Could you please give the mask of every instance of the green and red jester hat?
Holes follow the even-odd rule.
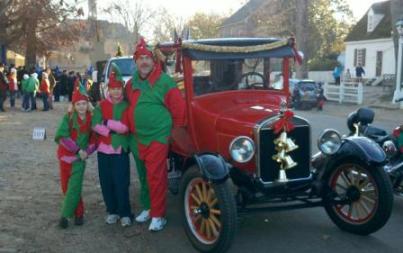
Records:
[[[123,88],[124,82],[121,72],[118,66],[114,63],[112,63],[111,66],[112,69],[111,72],[109,76],[108,85],[109,88]]]
[[[84,86],[80,84],[77,89],[74,90],[72,97],[72,104],[74,104],[79,101],[82,100],[89,101],[89,99],[88,95]]]
[[[144,55],[148,56],[152,58],[153,58],[153,54],[152,49],[148,47],[146,43],[144,38],[142,37],[141,37],[138,42],[136,46],[136,49],[133,55],[133,59],[136,60],[141,56]]]

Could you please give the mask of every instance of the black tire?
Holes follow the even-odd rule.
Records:
[[[221,183],[209,183],[202,178],[202,174],[197,166],[192,166],[187,170],[183,176],[180,188],[181,203],[181,212],[183,219],[183,223],[186,235],[192,244],[194,248],[201,252],[226,252],[230,247],[237,229],[237,210],[235,200],[230,187],[228,180]],[[218,217],[210,213],[208,218],[203,218],[203,214],[195,214],[195,209],[192,209],[189,203],[190,195],[197,187],[192,185],[198,182],[202,184],[202,181],[208,184],[208,191],[213,190],[208,194],[213,193],[212,197],[217,197],[216,203],[211,210],[219,210],[220,214],[217,219],[221,224],[215,240],[210,242],[203,241],[203,234],[197,229],[197,225],[201,226],[202,220],[204,219],[208,225],[208,219],[212,218],[211,216]],[[195,218],[196,222],[191,218]]]
[[[391,183],[385,172],[381,169],[367,166],[362,163],[355,161],[345,161],[331,168],[325,173],[323,179],[327,186],[324,194],[324,206],[327,213],[333,222],[341,229],[345,231],[360,235],[367,235],[375,232],[383,227],[390,217],[393,205],[393,191]],[[345,196],[351,196],[349,204],[336,204],[333,200],[343,194],[335,193],[335,191],[345,191]],[[350,170],[349,175],[344,174],[344,180],[341,172],[347,170],[352,168],[355,172],[360,171],[359,177],[363,176],[362,182],[353,177],[357,175]],[[342,185],[342,181],[351,183],[354,182],[359,185],[350,184]],[[354,193],[354,187],[359,190],[359,194]],[[363,218],[359,219],[360,213],[364,213]],[[337,180],[340,172],[340,177],[341,181]],[[364,185],[368,190],[359,186]],[[353,217],[354,210],[357,217]],[[354,178],[353,182],[350,177]],[[365,183],[367,178],[368,184]],[[349,208],[346,211],[345,207]],[[343,189],[344,186],[347,190]],[[367,216],[364,215],[368,212]]]

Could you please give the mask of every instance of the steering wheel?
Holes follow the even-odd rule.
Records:
[[[259,89],[260,89],[264,88],[264,84],[266,83],[265,77],[261,74],[257,72],[247,72],[241,76],[240,80],[238,83],[246,84],[246,89],[254,88]]]

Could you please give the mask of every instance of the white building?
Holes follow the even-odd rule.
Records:
[[[367,12],[353,28],[347,37],[345,43],[346,47],[345,56],[345,70],[349,69],[353,77],[355,76],[355,68],[359,63],[365,69],[365,78],[374,78],[383,76],[385,74],[395,74],[395,65],[394,46],[391,33],[392,29],[391,23],[390,0],[373,4]]]

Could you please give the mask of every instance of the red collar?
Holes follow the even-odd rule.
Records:
[[[147,79],[151,85],[154,85],[156,81],[160,78],[162,72],[161,67],[159,63],[156,63],[154,67],[152,72],[151,72],[147,78]]]

